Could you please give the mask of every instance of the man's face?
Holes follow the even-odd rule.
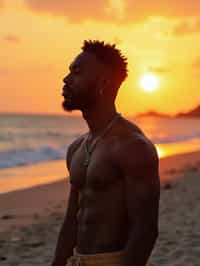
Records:
[[[102,70],[102,65],[93,53],[83,52],[78,55],[69,67],[69,74],[63,79],[64,85],[62,94],[64,98],[62,105],[64,110],[68,111],[77,110],[83,110],[95,104],[99,97],[99,92],[101,80]]]

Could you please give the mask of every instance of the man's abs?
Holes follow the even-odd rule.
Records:
[[[121,182],[118,182],[115,184],[106,191],[104,190],[93,190],[89,189],[85,190],[80,193],[79,201],[80,207],[77,214],[77,224],[78,228],[77,233],[77,247],[80,253],[90,253],[109,252],[119,250],[123,248],[127,240],[129,228],[127,219],[127,215],[125,206],[123,188]]]

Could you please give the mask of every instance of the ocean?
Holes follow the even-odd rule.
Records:
[[[37,167],[37,164],[53,162],[61,160],[65,160],[67,148],[71,142],[82,134],[88,131],[87,125],[81,116],[61,115],[52,115],[0,114],[0,178],[7,178],[13,171],[5,172],[6,169],[18,169],[29,166],[33,167]],[[160,157],[169,156],[175,154],[193,151],[200,150],[200,119],[170,118],[144,117],[137,118],[133,117],[127,118],[138,125],[156,146]]]

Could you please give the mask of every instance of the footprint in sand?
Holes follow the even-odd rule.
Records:
[[[17,217],[13,215],[6,214],[6,215],[1,216],[1,219],[6,220],[13,219]]]

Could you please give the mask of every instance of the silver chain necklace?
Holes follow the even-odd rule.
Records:
[[[85,150],[86,158],[84,161],[84,165],[86,168],[89,164],[90,158],[93,150],[97,143],[107,132],[112,126],[119,117],[121,117],[121,114],[120,113],[116,113],[113,119],[109,122],[107,126],[102,132],[99,136],[97,136],[95,140],[91,143],[90,147],[88,147],[88,141],[90,133],[88,135],[86,139],[85,140],[84,146]]]

